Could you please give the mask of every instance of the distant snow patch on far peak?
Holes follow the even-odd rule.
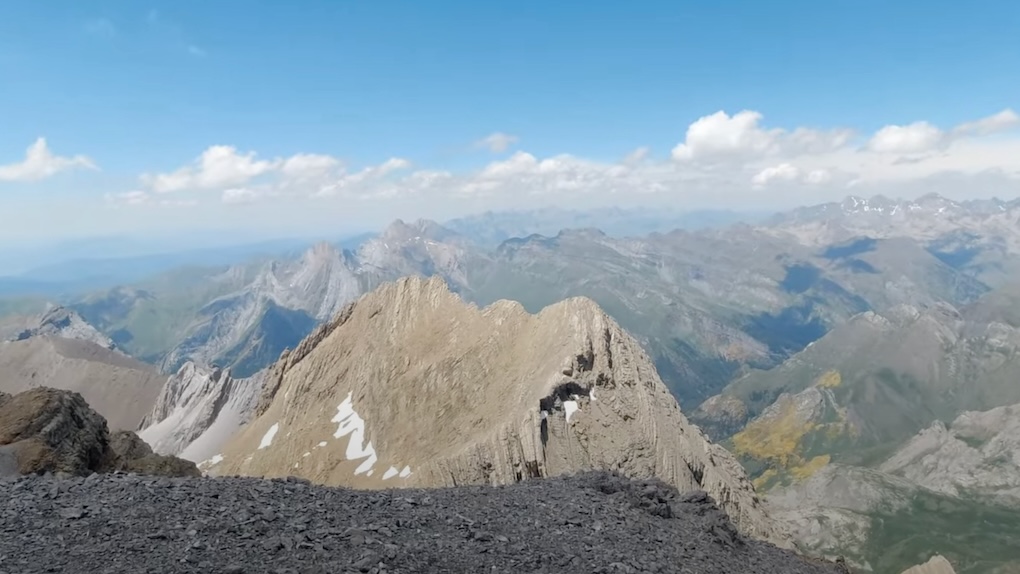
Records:
[[[353,394],[349,394],[337,408],[337,414],[330,420],[339,425],[337,430],[334,434],[334,438],[341,438],[347,435],[352,435],[349,439],[345,455],[348,460],[366,459],[357,468],[354,474],[356,475],[371,471],[378,458],[371,441],[365,444],[366,426],[365,421],[354,411],[352,402]]]

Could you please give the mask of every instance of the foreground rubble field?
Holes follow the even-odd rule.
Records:
[[[250,478],[163,478],[118,474],[74,478],[28,477],[0,480],[0,572],[177,573],[428,573],[432,572],[511,573],[671,573],[700,574],[835,573],[843,570],[835,565],[805,559],[762,542],[744,539],[704,493],[680,494],[659,482],[630,481],[608,473],[587,473],[572,477],[528,481],[508,487],[463,487],[428,490],[361,491],[313,486],[297,479],[265,480]]]

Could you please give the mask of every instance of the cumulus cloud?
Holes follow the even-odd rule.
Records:
[[[758,172],[752,179],[752,185],[757,188],[765,187],[771,183],[782,182],[797,182],[815,185],[826,183],[832,179],[832,175],[825,169],[815,169],[806,171],[788,163],[783,163],[765,168]]]
[[[763,186],[771,181],[778,180],[794,180],[800,177],[800,170],[794,166],[788,163],[783,163],[776,166],[766,168],[762,170],[752,178],[752,183],[757,186]]]
[[[781,128],[764,128],[761,124],[764,114],[750,110],[743,110],[731,116],[724,111],[701,117],[688,127],[684,140],[671,150],[673,159],[681,162],[735,160],[747,160],[760,157],[802,153],[823,153],[845,146],[853,136],[853,130],[842,128],[826,131],[803,127],[797,128],[791,132]]]
[[[1020,126],[1020,117],[1011,109],[1006,109],[998,113],[973,121],[963,123],[947,131],[941,129],[925,121],[916,121],[906,125],[888,125],[877,131],[867,145],[870,150],[883,153],[907,155],[928,152],[945,148],[954,143],[963,139],[990,135]]]
[[[207,149],[189,166],[183,167],[171,173],[150,175],[143,175],[142,182],[157,193],[163,193],[191,189],[214,189],[242,184],[256,177],[279,167],[281,161],[257,160],[255,152],[239,153],[233,146],[217,145]]]
[[[312,198],[378,202],[403,200],[468,209],[492,209],[529,204],[609,205],[640,201],[709,206],[772,204],[779,200],[806,203],[841,197],[848,193],[897,193],[897,189],[911,190],[922,182],[934,188],[941,182],[994,182],[999,190],[1005,181],[1020,181],[1020,138],[988,137],[1019,126],[1020,118],[1010,110],[945,128],[922,120],[888,125],[867,135],[843,127],[767,126],[762,113],[747,109],[732,114],[722,111],[693,120],[668,159],[655,159],[648,148],[636,149],[615,162],[597,161],[567,153],[541,157],[521,149],[465,172],[414,166],[406,159],[393,157],[372,165],[350,166],[330,155],[306,153],[270,159],[229,146],[212,146],[189,164],[171,172],[143,176],[143,191],[154,198],[172,191],[216,198],[230,204]],[[977,183],[961,188],[961,193],[982,195]]]
[[[866,145],[870,150],[881,153],[910,154],[930,151],[935,149],[944,143],[945,135],[943,131],[928,122],[920,121],[905,125],[889,125],[878,130]]]
[[[78,168],[98,170],[96,164],[89,158],[83,155],[77,155],[70,157],[55,156],[48,147],[45,138],[40,137],[26,149],[24,161],[4,165],[0,165],[0,181],[38,181],[52,176],[62,171]]]
[[[519,137],[499,132],[495,132],[478,141],[474,145],[478,148],[484,148],[494,153],[502,153],[508,150],[511,146],[519,141]]]

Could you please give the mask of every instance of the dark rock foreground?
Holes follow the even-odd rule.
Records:
[[[743,538],[703,492],[683,495],[657,481],[631,481],[605,472],[529,481],[508,487],[462,487],[428,490],[359,491],[315,486],[296,479],[266,481],[252,478],[170,478],[118,474],[58,479],[40,475],[0,479],[0,572],[15,574],[40,572],[103,573],[385,573],[663,573],[708,574],[773,573],[796,574],[843,572],[837,565],[809,560],[762,542]]]
[[[158,455],[132,431],[118,431],[110,433],[105,419],[88,405],[80,393],[44,387],[37,387],[12,396],[0,392],[0,476],[27,474],[62,473],[76,475],[88,475],[94,472],[111,472],[115,471],[136,472],[150,475],[200,477],[201,473],[193,462],[174,457]]]

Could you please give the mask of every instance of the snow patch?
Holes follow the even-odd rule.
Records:
[[[260,444],[258,449],[263,449],[271,446],[273,439],[278,431],[279,429],[279,423],[274,423],[265,434],[261,440]]]
[[[544,410],[542,410],[540,416],[541,416],[541,420],[547,420],[548,416],[548,411]]]
[[[406,466],[400,471],[399,476],[401,478],[406,478],[412,474],[412,472],[409,466]]]
[[[341,438],[347,435],[352,435],[348,440],[345,456],[348,460],[365,459],[356,469],[354,473],[356,475],[371,471],[377,460],[377,455],[371,442],[365,443],[365,421],[354,411],[352,401],[352,393],[351,392],[337,408],[337,414],[330,420],[339,425],[337,430],[334,434],[334,438]]]
[[[593,385],[590,389],[589,393],[589,397],[592,402],[593,400],[593,402],[597,400],[596,395],[596,389]]]
[[[567,421],[569,424],[572,414],[579,410],[579,406],[577,400],[569,400],[567,401],[563,401],[563,405]]]
[[[399,470],[395,467],[391,466],[383,475],[383,480],[387,480],[398,474]]]
[[[204,463],[210,466],[216,465],[223,461],[224,457],[220,454],[216,454]]]
[[[311,453],[309,452],[304,452],[302,456],[303,458],[306,457],[310,456]]]
[[[319,447],[323,447],[327,446],[327,442],[325,441],[320,441],[317,446]]]

